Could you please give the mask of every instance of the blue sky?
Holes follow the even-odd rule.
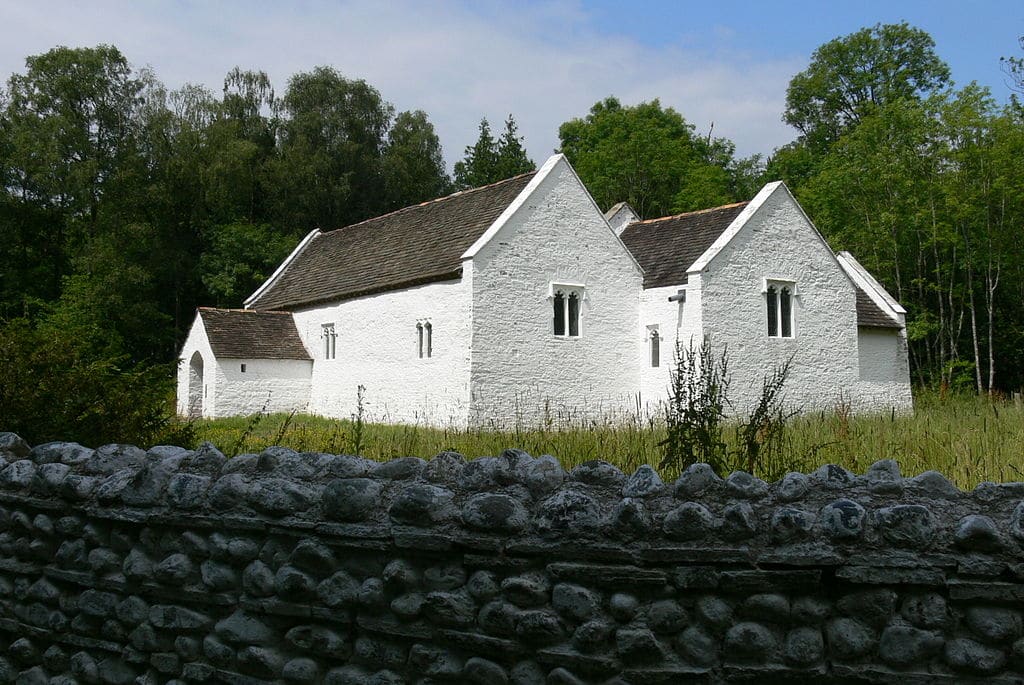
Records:
[[[607,0],[532,0],[528,2],[367,0],[117,2],[112,0],[75,2],[0,0],[0,76],[23,70],[25,57],[58,45],[85,46],[113,42],[135,66],[149,66],[172,89],[188,82],[203,84],[218,93],[224,74],[234,66],[266,70],[281,93],[290,75],[327,63],[350,77],[367,79],[396,109],[425,109],[438,130],[450,166],[474,140],[480,117],[487,116],[496,127],[512,112],[533,158],[539,163],[558,145],[557,128],[565,119],[584,115],[595,101],[614,94],[627,105],[656,97],[678,110],[704,134],[713,125],[715,134],[735,140],[740,154],[768,153],[796,136],[781,120],[788,80],[806,66],[815,48],[833,38],[879,23],[908,22],[930,33],[959,86],[974,80],[989,87],[1000,102],[1010,94],[998,62],[1000,55],[1024,55],[1016,40],[1024,31],[1024,3],[1004,0],[890,2],[825,0],[815,2],[663,1],[620,3]]]

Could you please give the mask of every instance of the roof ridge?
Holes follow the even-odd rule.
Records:
[[[196,308],[200,311],[222,312],[239,313],[268,314],[278,314],[291,315],[291,312],[283,310],[264,310],[240,308],[225,308],[204,306],[200,306]]]
[[[495,187],[537,173],[536,168],[532,171],[527,172],[484,185],[457,191],[444,196],[401,208],[351,224],[332,229],[321,231],[321,235],[353,228],[391,216],[433,204],[468,195],[483,190]]]
[[[743,201],[700,210],[695,210],[667,216],[655,218],[636,221],[629,225],[641,224],[645,224],[663,221],[713,212],[728,209],[734,208],[749,204],[750,201]]]

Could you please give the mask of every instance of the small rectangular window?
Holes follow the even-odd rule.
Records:
[[[658,330],[655,328],[650,328],[650,367],[655,368],[660,367],[660,341],[661,339]]]
[[[245,373],[246,371],[246,365],[245,363],[241,363],[240,367],[241,371],[241,373]]]
[[[426,337],[426,357],[428,358],[432,357],[432,325],[429,321],[424,324],[425,335]]]
[[[336,349],[336,340],[337,334],[333,323],[322,324],[321,337],[323,341],[323,358],[328,360],[335,359]]]

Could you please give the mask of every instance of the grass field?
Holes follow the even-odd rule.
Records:
[[[1024,481],[1024,408],[1020,403],[969,396],[947,396],[925,393],[917,396],[913,415],[851,416],[842,409],[804,414],[791,420],[786,430],[784,457],[755,468],[757,475],[771,481],[790,471],[810,471],[825,463],[836,463],[860,474],[874,461],[889,457],[898,460],[905,476],[929,470],[938,470],[965,489],[984,481]],[[303,451],[358,454],[377,460],[408,456],[430,457],[443,450],[455,450],[470,458],[499,454],[504,448],[519,447],[535,455],[556,455],[567,469],[591,459],[605,459],[628,473],[645,463],[657,466],[662,459],[663,422],[650,418],[627,423],[597,422],[504,432],[477,429],[436,428],[419,425],[389,425],[280,414],[197,421],[194,426],[197,441],[209,440],[228,455],[257,451],[275,443]],[[672,468],[660,470],[663,479],[673,479],[679,474]],[[735,443],[734,426],[724,431],[731,448]]]

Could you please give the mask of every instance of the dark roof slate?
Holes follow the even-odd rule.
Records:
[[[859,327],[891,328],[897,329],[902,328],[901,324],[883,311],[868,295],[863,289],[857,286],[856,298],[857,322]]]
[[[220,309],[201,307],[199,313],[212,349],[217,358],[253,359],[284,359],[311,360],[310,356],[300,338],[291,312]]]
[[[744,202],[720,207],[651,220],[635,222],[626,227],[620,237],[644,270],[644,288],[650,288],[684,284],[687,279],[687,269],[706,251],[748,204]]]
[[[536,173],[530,172],[503,181],[406,208],[352,225],[316,235],[261,296],[250,304],[257,309],[290,309],[326,301],[344,299],[436,281],[458,278],[461,274],[461,255],[483,234],[522,191]]]

